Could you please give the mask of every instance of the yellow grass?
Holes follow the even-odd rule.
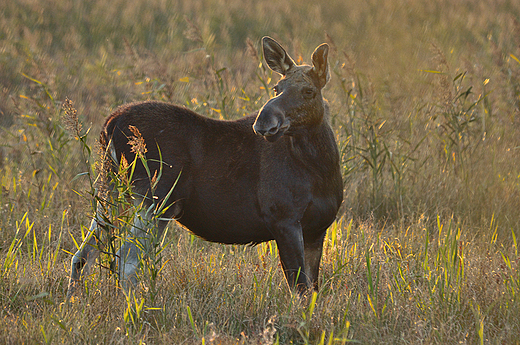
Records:
[[[270,344],[419,343],[518,343],[520,326],[518,231],[520,224],[519,166],[520,110],[520,2],[511,0],[431,1],[270,1],[100,1],[24,0],[0,2],[0,124],[1,128],[0,255],[0,343],[61,343]],[[169,229],[161,263],[165,266],[155,281],[146,270],[136,295],[125,299],[106,267],[107,257],[86,282],[83,295],[69,305],[63,304],[71,254],[85,233],[92,210],[96,139],[105,117],[120,104],[149,98],[179,103],[210,117],[237,118],[260,108],[278,77],[265,68],[258,41],[266,34],[278,39],[296,60],[309,62],[311,51],[322,42],[330,43],[331,80],[323,94],[330,102],[333,125],[341,151],[346,197],[336,223],[328,231],[320,277],[321,288],[317,295],[299,299],[286,288],[274,243],[254,247],[226,246],[201,241],[173,225]],[[82,126],[70,119],[61,104],[71,98]]]

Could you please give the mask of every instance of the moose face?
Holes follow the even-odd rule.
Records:
[[[275,41],[266,37],[263,42],[264,55],[267,63],[272,70],[284,76],[274,88],[276,96],[268,101],[259,112],[253,127],[255,133],[262,136],[267,140],[273,142],[277,140],[285,134],[290,135],[295,135],[303,128],[307,129],[321,123],[324,113],[324,105],[321,90],[328,80],[328,69],[327,64],[328,46],[324,44],[318,47],[312,55],[313,66],[304,65],[298,66],[294,62],[281,46]]]

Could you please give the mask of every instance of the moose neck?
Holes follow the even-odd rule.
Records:
[[[331,129],[327,122],[324,121],[316,127],[311,128],[307,128],[291,136],[287,136],[287,143],[289,144],[291,153],[297,156],[304,156],[305,159],[317,157],[323,149],[330,149],[330,145],[335,143],[330,141],[331,137]]]
[[[321,122],[314,126],[297,131],[293,135],[285,137],[290,153],[294,158],[302,163],[302,165],[311,170],[320,172],[325,168],[337,163],[339,159],[339,153],[337,149],[333,132],[329,122],[327,107],[325,106],[324,116]]]

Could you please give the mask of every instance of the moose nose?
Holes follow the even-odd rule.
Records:
[[[263,136],[271,136],[277,133],[278,131],[278,126],[267,128],[262,128],[264,127],[254,125],[253,128],[256,134]]]
[[[270,142],[274,142],[284,135],[284,134],[290,126],[290,123],[288,119],[281,120],[277,119],[274,119],[276,121],[269,121],[265,122],[257,120],[253,125],[253,129],[256,134],[262,136],[266,140]],[[271,117],[270,120],[273,120]]]
[[[266,137],[272,136],[278,133],[285,117],[283,111],[273,104],[273,99],[265,104],[260,111],[253,125],[253,128],[256,134]]]

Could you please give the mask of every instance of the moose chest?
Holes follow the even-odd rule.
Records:
[[[307,147],[296,146],[292,138],[287,138],[283,149],[279,148],[267,151],[263,156],[259,171],[258,202],[261,216],[267,224],[274,224],[278,222],[293,222],[303,229],[324,229],[333,221],[342,198],[342,186],[339,168],[336,158],[337,153],[334,146],[329,147],[320,145]]]

